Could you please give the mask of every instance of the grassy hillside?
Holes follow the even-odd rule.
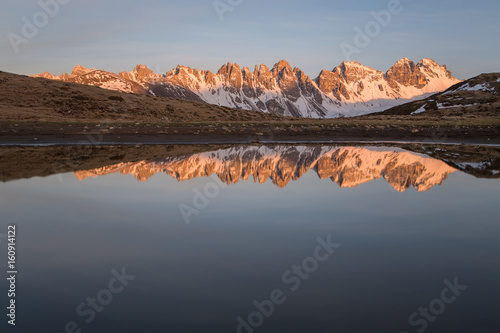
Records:
[[[0,120],[19,121],[25,120],[45,122],[64,121],[112,121],[135,122],[208,122],[233,121],[253,121],[262,122],[285,121],[286,117],[259,112],[233,109],[206,104],[174,99],[127,93],[122,93],[91,86],[17,75],[4,72],[0,72]]]

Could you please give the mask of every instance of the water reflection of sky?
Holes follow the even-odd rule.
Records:
[[[444,280],[456,277],[470,288],[427,328],[427,332],[499,330],[496,313],[498,294],[500,233],[498,200],[500,189],[496,180],[478,179],[459,172],[451,174],[443,185],[422,193],[412,189],[402,193],[396,192],[382,178],[351,189],[340,188],[330,180],[321,180],[311,172],[282,190],[270,183],[259,184],[249,181],[228,186],[186,226],[177,206],[182,203],[192,205],[194,188],[202,189],[213,178],[202,178],[181,182],[165,174],[156,174],[147,182],[139,183],[133,177],[115,174],[79,182],[72,174],[64,174],[61,183],[56,176],[9,182],[0,185],[2,228],[11,223],[18,224],[19,262],[19,329],[25,331],[60,332],[68,321],[75,320],[85,332],[121,332],[156,331],[179,332],[236,332],[238,316],[246,316],[254,310],[253,301],[266,299],[274,288],[286,290],[287,301],[255,332],[384,332],[417,331],[408,324],[408,316],[440,295]],[[112,275],[109,271],[123,267],[136,277],[89,326],[75,312],[76,305],[106,286]],[[295,292],[291,292],[281,279],[283,272],[312,254],[318,238],[329,235],[342,246]],[[2,278],[1,289],[8,287]]]

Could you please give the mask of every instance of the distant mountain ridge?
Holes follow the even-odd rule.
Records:
[[[241,68],[238,64],[227,63],[215,74],[207,70],[198,70],[180,65],[165,74],[158,74],[144,65],[137,65],[132,72],[122,72],[118,74],[76,66],[72,73],[57,76],[47,72],[33,76],[51,79],[97,86],[112,90],[166,97],[170,97],[242,109],[252,110],[284,115],[313,118],[324,118],[344,116],[353,116],[380,111],[402,104],[414,99],[424,98],[433,93],[442,91],[459,82],[445,66],[441,66],[431,59],[423,59],[416,64],[407,58],[402,58],[385,73],[362,65],[356,62],[343,62],[331,71],[324,70],[313,80],[298,68],[292,68],[286,60],[281,60],[270,69],[264,64],[256,65],[252,73],[248,67]]]

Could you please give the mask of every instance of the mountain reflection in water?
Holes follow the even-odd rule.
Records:
[[[297,181],[310,170],[314,170],[320,179],[329,178],[341,187],[351,188],[383,177],[395,190],[402,192],[413,186],[417,191],[426,191],[437,185],[441,185],[448,175],[458,170],[440,160],[421,154],[410,152],[399,148],[381,147],[341,147],[279,146],[272,147],[260,146],[249,146],[224,149],[185,156],[137,162],[120,163],[95,169],[75,172],[75,176],[80,180],[116,173],[135,176],[138,181],[146,181],[158,173],[165,173],[180,181],[184,181],[200,177],[207,177],[216,174],[220,180],[227,184],[237,184],[240,180],[246,181],[252,176],[254,181],[262,184],[269,180],[278,187],[284,188],[292,181]]]
[[[432,323],[425,332],[500,332],[498,317],[500,231],[499,204],[500,147],[480,145],[387,144],[380,146],[348,143],[324,146],[319,144],[283,145],[109,145],[26,147],[0,147],[0,208],[4,224],[18,225],[22,265],[18,306],[20,332],[62,332],[69,322],[76,322],[82,332],[102,333],[115,332],[238,332],[273,333],[388,332],[417,331],[409,319],[422,307],[433,309],[447,281],[469,287]],[[91,309],[87,299],[100,299],[114,275],[113,270],[136,277],[101,313],[88,325],[76,309]],[[240,329],[239,317],[246,321],[272,298],[280,290],[286,298],[258,328]],[[318,239],[340,245],[327,260],[315,260]],[[3,242],[1,257],[7,258],[7,248]],[[342,188],[365,184],[353,190]]]

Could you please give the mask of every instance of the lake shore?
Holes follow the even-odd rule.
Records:
[[[336,120],[277,123],[220,123],[191,123],[185,124],[163,123],[67,122],[0,122],[0,145],[56,145],[86,144],[90,145],[111,144],[183,144],[266,143],[287,142],[291,143],[372,142],[419,142],[441,144],[479,144],[496,145],[500,144],[500,131],[499,126],[447,124],[440,126],[419,123],[391,124],[387,121],[358,120]]]

